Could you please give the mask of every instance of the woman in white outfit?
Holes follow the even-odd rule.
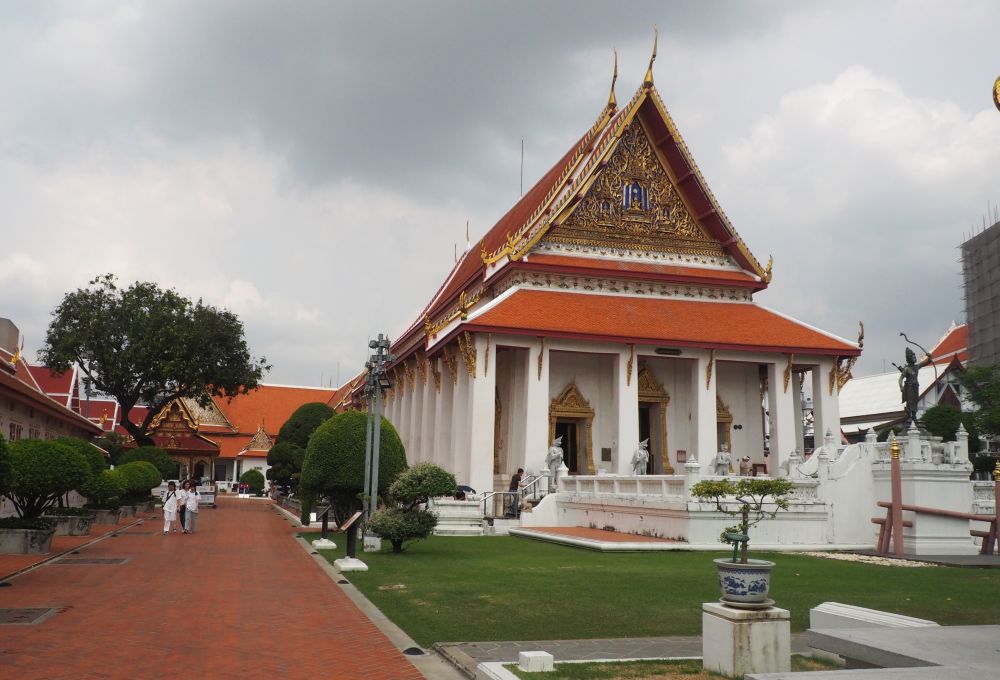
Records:
[[[164,522],[163,535],[170,533],[172,527],[175,523],[177,518],[178,500],[176,487],[174,483],[170,481],[163,503]]]
[[[199,495],[193,483],[187,493],[186,502],[185,533],[195,533],[198,514],[198,501]]]
[[[188,480],[184,480],[181,484],[181,488],[178,492],[178,513],[180,529],[184,530],[186,526],[186,505],[190,484]]]

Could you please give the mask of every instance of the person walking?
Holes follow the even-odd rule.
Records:
[[[520,491],[523,484],[523,478],[524,472],[523,468],[518,468],[517,472],[512,477],[509,485],[508,498],[509,507],[506,516],[515,518],[519,516],[520,508]]]
[[[178,492],[178,506],[179,522],[181,530],[184,530],[186,526],[186,508],[187,498],[190,487],[190,482],[186,480],[181,481],[181,488]]]
[[[186,498],[186,521],[184,533],[194,533],[196,529],[198,513],[199,494],[193,485],[189,485],[189,489]]]
[[[168,536],[172,527],[175,532],[177,530],[175,526],[177,518],[178,499],[176,486],[174,482],[168,482],[168,488],[163,503],[164,523],[163,534]]]

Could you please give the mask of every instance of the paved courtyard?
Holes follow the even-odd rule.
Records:
[[[294,541],[294,529],[264,502],[222,498],[217,509],[201,511],[198,534],[162,536],[162,523],[154,518],[83,549],[69,558],[126,558],[125,563],[60,564],[58,559],[11,580],[12,586],[0,589],[0,608],[54,608],[49,617],[34,625],[0,625],[0,676],[28,680],[32,678],[160,678],[181,673],[207,678],[361,678],[402,680],[423,677]]]

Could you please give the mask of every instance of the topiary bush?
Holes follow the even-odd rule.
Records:
[[[323,403],[317,402],[311,402],[303,405],[296,409],[280,429],[275,443],[287,443],[296,445],[304,450],[308,446],[309,439],[315,430],[323,423],[331,418],[335,413],[334,409]]]
[[[52,440],[48,441],[22,439],[10,445],[10,458],[12,477],[7,495],[14,505],[19,517],[26,519],[39,518],[46,509],[57,502],[61,496],[83,485],[91,476],[91,471],[85,458],[73,448]]]
[[[265,479],[263,474],[257,469],[249,469],[243,473],[239,479],[240,483],[248,485],[252,493],[257,495],[261,495],[265,486]]]
[[[329,498],[336,522],[341,524],[354,512],[362,509],[362,502],[359,496],[363,491],[365,472],[365,452],[367,415],[359,411],[348,411],[332,417],[319,426],[310,438],[301,472],[300,487],[305,497],[318,499],[325,496]],[[392,424],[383,417],[380,429],[380,454],[378,478],[378,491],[382,496],[407,466],[403,444]]]
[[[88,500],[88,507],[95,509],[117,509],[118,501],[126,492],[126,484],[121,472],[117,470],[105,470],[88,480],[79,490]]]
[[[290,442],[279,441],[269,450],[267,459],[270,467],[267,471],[267,478],[286,489],[290,488],[294,489],[297,485],[301,469],[306,453],[306,449]]]
[[[91,476],[99,475],[102,471],[108,468],[108,462],[103,452],[90,442],[77,438],[58,438],[60,439],[51,440],[71,448],[79,453],[86,461],[91,472]]]
[[[150,496],[152,489],[163,481],[156,467],[146,461],[134,461],[117,466],[116,470],[121,475],[125,485],[124,499],[130,502],[141,502],[147,500]]]
[[[162,479],[172,478],[177,476],[178,466],[176,462],[171,458],[167,452],[159,448],[151,446],[146,446],[125,450],[119,456],[119,465],[131,462],[144,461],[151,463],[157,470]]]
[[[437,519],[433,513],[425,510],[407,510],[397,507],[391,507],[376,511],[370,518],[368,526],[371,531],[382,538],[391,542],[394,553],[401,553],[404,542],[429,537],[436,525]]]

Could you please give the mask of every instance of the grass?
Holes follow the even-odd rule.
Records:
[[[702,602],[718,600],[719,594],[713,559],[719,554],[703,552],[674,552],[606,554],[513,537],[432,538],[408,545],[402,555],[389,552],[359,554],[370,570],[345,575],[383,612],[423,646],[448,641],[527,640],[700,635]],[[993,596],[1000,586],[1000,570],[934,567],[906,568],[870,565],[787,554],[753,554],[776,562],[771,593],[779,606],[791,610],[793,632],[807,628],[809,609],[824,601],[835,601],[934,620],[942,624],[1000,624],[1000,611]],[[336,535],[337,550],[322,552],[330,562],[344,554],[345,536]],[[310,540],[317,534],[302,534]]]
[[[515,664],[505,665],[507,669],[520,678],[527,680],[708,680],[716,680],[725,676],[702,669],[702,659],[685,659],[681,660],[648,660],[615,662],[557,663],[553,671],[528,673],[520,670]],[[830,663],[799,655],[792,655],[791,660],[791,671],[798,672],[839,669],[840,667]]]

